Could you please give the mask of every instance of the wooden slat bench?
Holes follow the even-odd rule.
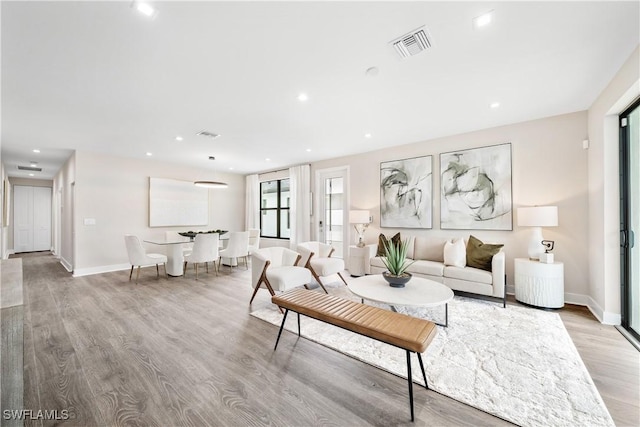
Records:
[[[411,419],[414,422],[413,392],[413,386],[410,354],[413,352],[417,354],[425,384],[425,388],[429,389],[421,356],[436,335],[437,329],[435,323],[425,320],[340,298],[336,296],[303,289],[295,289],[272,297],[272,302],[285,310],[284,316],[274,348],[274,352],[277,347],[289,310],[298,314],[298,335],[300,335],[300,314],[328,323],[400,348],[406,351]]]

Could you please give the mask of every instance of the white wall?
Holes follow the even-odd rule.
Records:
[[[142,160],[78,151],[75,156],[76,175],[75,180],[75,221],[76,257],[73,274],[80,275],[129,267],[123,235],[134,234],[143,239],[164,239],[165,230],[187,231],[190,227],[149,227],[149,177],[166,178],[189,181],[211,179],[227,182],[230,186],[225,189],[209,189],[209,223],[205,226],[191,228],[204,229],[223,229],[233,231],[244,230],[245,191],[244,176],[236,174],[219,173],[147,159]],[[165,248],[147,245],[148,250],[163,252]],[[95,219],[96,225],[84,225],[84,218]]]
[[[589,293],[591,297],[590,306],[600,320],[608,324],[621,324],[620,263],[620,243],[619,234],[620,226],[619,197],[619,148],[618,115],[640,95],[640,46],[632,54],[616,75],[588,110],[588,134],[590,142],[588,153],[589,176],[588,181],[589,203]]]
[[[582,148],[582,141],[587,137],[587,112],[569,114],[405,145],[367,153],[312,163],[312,178],[315,170],[345,165],[350,167],[350,197],[351,209],[363,209],[372,211],[373,221],[365,235],[366,243],[376,243],[380,230],[380,172],[380,162],[426,155],[433,155],[434,186],[433,229],[427,230],[411,229],[381,229],[386,235],[399,231],[405,235],[467,237],[472,234],[484,241],[502,243],[507,256],[507,268],[508,284],[513,285],[513,258],[527,256],[528,228],[517,226],[515,211],[518,206],[557,205],[559,210],[559,227],[543,229],[544,238],[557,242],[554,251],[556,259],[565,263],[565,291],[568,301],[583,303],[589,291],[588,282],[588,221],[587,216],[588,202],[587,151]],[[499,144],[508,142],[512,143],[512,189],[514,214],[513,231],[440,230],[439,154],[457,150]],[[355,240],[354,230],[350,230],[350,242]]]
[[[73,217],[72,194],[75,181],[76,171],[76,154],[74,153],[65,163],[54,178],[52,195],[54,202],[53,215],[56,220],[54,220],[54,254],[59,258],[61,263],[71,272],[73,269],[74,262],[73,255],[74,241]]]
[[[0,197],[0,259],[7,259],[9,254],[9,250],[8,235],[9,228],[4,226],[4,220],[2,217],[4,210],[4,188],[2,191],[2,197]],[[3,185],[4,181],[8,178],[4,164],[0,163],[0,185]],[[12,215],[9,213],[10,217]]]

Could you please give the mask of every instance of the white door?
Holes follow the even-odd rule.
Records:
[[[51,250],[51,188],[46,187],[16,186],[14,188],[14,248],[15,252],[23,252]]]
[[[33,187],[33,204],[34,208],[33,223],[33,233],[34,237],[33,248],[34,251],[42,251],[51,249],[51,239],[52,231],[51,227],[52,221],[52,197],[51,188],[45,187]]]
[[[15,252],[25,252],[32,251],[34,241],[33,228],[33,187],[27,186],[20,186],[16,185],[14,189],[14,248]]]
[[[316,205],[318,208],[314,214],[315,216],[317,240],[332,245],[336,251],[332,256],[344,258],[348,251],[348,244],[349,226],[348,221],[349,199],[348,195],[349,181],[349,171],[348,167],[340,167],[338,168],[325,169],[316,171],[316,193],[318,196]]]

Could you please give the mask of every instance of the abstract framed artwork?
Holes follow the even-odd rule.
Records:
[[[427,229],[432,228],[432,170],[433,156],[425,156],[393,161],[381,162],[380,167],[380,215],[381,227],[406,228],[418,228]]]
[[[512,230],[512,178],[511,143],[503,144],[440,154],[441,220],[441,229],[504,230]]]

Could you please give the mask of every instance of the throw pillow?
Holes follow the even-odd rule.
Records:
[[[466,247],[463,239],[459,238],[452,241],[447,241],[444,246],[444,264],[448,266],[453,266],[463,268],[466,266]]]
[[[377,252],[376,256],[381,257],[382,257],[386,255],[385,249],[385,245],[386,245],[388,241],[387,237],[383,234],[381,233],[379,236]],[[401,245],[402,243],[401,239],[400,232],[397,232],[391,239],[391,243],[396,245],[397,246]]]
[[[499,252],[504,245],[502,244],[487,244],[483,242],[471,235],[466,247],[466,262],[467,266],[485,270],[487,271],[491,271],[491,267],[492,257]]]

